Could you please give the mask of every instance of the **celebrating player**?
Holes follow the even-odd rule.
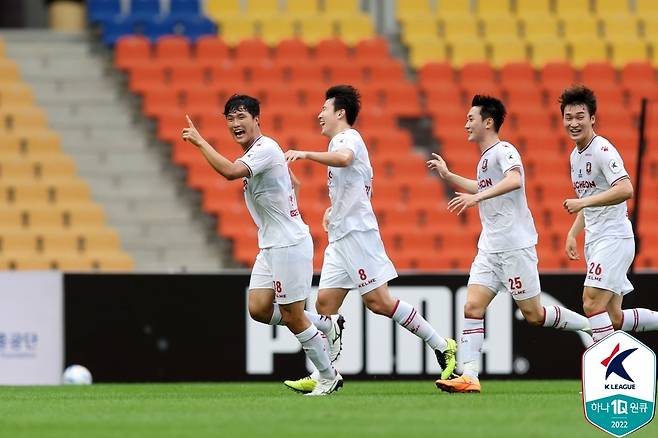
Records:
[[[658,313],[649,309],[639,308],[622,310],[623,296],[634,289],[626,275],[635,254],[634,234],[627,213],[626,201],[633,196],[633,187],[621,157],[616,148],[607,139],[596,134],[594,128],[597,103],[593,91],[583,86],[575,86],[565,90],[560,97],[560,107],[566,132],[576,145],[570,156],[572,184],[578,198],[565,200],[563,206],[571,214],[577,215],[567,235],[565,249],[570,260],[580,260],[575,237],[585,228],[585,248],[586,276],[583,293],[583,311],[589,318],[594,340],[598,341],[615,330],[643,332],[658,329]]]
[[[338,85],[327,89],[326,100],[318,116],[323,135],[331,139],[327,152],[311,152],[290,150],[285,153],[288,162],[305,159],[328,166],[328,183],[331,206],[325,213],[324,226],[328,233],[329,244],[325,251],[319,287],[317,311],[322,314],[336,314],[351,289],[359,289],[364,303],[372,312],[391,318],[403,327],[423,340],[433,350],[442,369],[442,377],[451,376],[455,366],[456,341],[439,336],[432,326],[409,304],[390,295],[387,282],[397,277],[397,273],[384,248],[379,232],[378,224],[371,203],[373,173],[367,148],[361,136],[353,127],[360,109],[360,96],[354,87],[347,85]],[[285,381],[286,385],[300,392],[312,390],[318,375],[314,372],[311,376],[295,381]]]
[[[448,204],[449,210],[461,214],[465,209],[478,205],[482,226],[477,253],[470,270],[460,349],[463,363],[463,375],[450,379],[436,380],[437,387],[448,392],[481,392],[481,386],[478,378],[481,350],[484,339],[484,316],[488,306],[499,291],[506,291],[510,293],[529,324],[572,331],[589,329],[587,318],[572,311],[559,306],[542,307],[536,252],[537,234],[532,216],[527,204],[524,186],[524,171],[520,155],[513,145],[499,139],[499,131],[507,113],[501,101],[493,97],[476,95],[472,100],[472,107],[468,112],[465,126],[469,141],[477,144],[482,154],[477,169],[477,181],[450,172],[444,160],[438,154],[433,154],[435,159],[428,161],[428,167],[437,171],[441,178],[462,188],[465,192],[459,192]]]
[[[234,95],[226,102],[224,112],[229,130],[233,138],[244,150],[244,155],[233,163],[206,142],[187,116],[188,127],[182,130],[182,137],[196,146],[214,169],[228,180],[243,178],[246,205],[258,229],[259,252],[252,270],[249,287],[248,304],[250,315],[257,321],[273,325],[283,322],[298,339],[307,356],[319,371],[317,385],[309,395],[326,395],[339,389],[343,383],[342,377],[333,366],[317,326],[325,326],[325,331],[332,335],[334,319],[304,312],[305,301],[311,291],[313,246],[308,227],[303,221],[297,208],[297,202],[287,164],[282,150],[273,139],[262,135],[259,127],[260,107],[258,100],[247,95]]]

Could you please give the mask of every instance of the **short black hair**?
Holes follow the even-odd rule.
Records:
[[[225,117],[229,115],[229,113],[243,109],[252,115],[254,118],[260,115],[260,105],[259,100],[251,96],[235,94],[229,98],[225,104],[224,113]]]
[[[494,130],[498,132],[504,121],[507,113],[504,105],[501,100],[497,99],[497,98],[485,95],[475,95],[472,100],[471,106],[476,107],[480,107],[480,113],[483,121],[488,118],[492,118],[494,122]]]
[[[591,117],[596,114],[597,106],[596,96],[592,90],[582,85],[575,85],[568,88],[563,91],[559,99],[561,112],[564,116],[564,110],[566,106],[582,104],[586,106]]]
[[[347,124],[348,123],[351,127],[355,122],[361,107],[360,95],[357,89],[350,85],[336,85],[331,87],[326,91],[325,98],[328,99],[334,98],[334,111],[345,110]]]

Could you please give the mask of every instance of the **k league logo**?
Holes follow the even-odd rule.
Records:
[[[627,435],[647,424],[653,419],[655,407],[656,389],[656,355],[651,349],[627,333],[618,331],[591,346],[583,355],[582,369],[583,403],[585,416],[590,423],[610,434],[619,437]]]

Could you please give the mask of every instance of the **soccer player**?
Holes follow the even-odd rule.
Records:
[[[448,392],[481,392],[481,386],[478,378],[481,350],[484,339],[484,316],[487,308],[498,292],[505,291],[510,293],[529,324],[572,331],[589,329],[587,318],[572,311],[559,306],[541,306],[536,248],[537,234],[532,216],[527,204],[524,186],[524,170],[520,155],[513,145],[499,139],[499,131],[507,112],[501,101],[493,97],[476,95],[472,101],[465,126],[469,141],[477,144],[482,154],[477,169],[477,181],[450,172],[444,160],[438,154],[433,154],[436,159],[428,160],[428,167],[437,171],[441,178],[464,189],[448,203],[449,210],[460,214],[467,208],[478,205],[482,228],[478,244],[478,251],[470,270],[464,316],[463,330],[459,348],[462,354],[463,374],[455,378],[436,380],[437,387]]]
[[[328,184],[331,207],[326,211],[323,224],[328,234],[329,244],[325,251],[319,286],[317,310],[320,314],[336,314],[348,292],[353,289],[358,290],[366,307],[375,313],[391,318],[400,325],[423,340],[435,353],[438,362],[442,369],[442,376],[451,376],[455,366],[456,341],[439,336],[434,329],[413,306],[401,300],[393,298],[389,292],[388,281],[397,277],[397,273],[385,250],[379,232],[378,224],[371,203],[373,173],[367,148],[360,134],[353,127],[360,109],[360,96],[357,90],[349,85],[336,85],[326,91],[326,99],[318,116],[322,134],[330,139],[327,152],[286,151],[286,157],[289,162],[306,159],[328,166]],[[317,372],[308,377],[283,383],[294,389],[303,392],[311,390],[317,380]]]
[[[635,254],[634,234],[627,213],[626,201],[633,196],[633,187],[620,155],[610,141],[594,132],[597,103],[593,91],[583,86],[575,86],[565,90],[560,97],[560,107],[563,118],[563,125],[569,138],[575,142],[575,147],[570,156],[572,184],[578,198],[565,200],[563,206],[571,214],[577,215],[567,235],[565,249],[570,260],[580,260],[575,237],[585,229],[585,246],[586,276],[583,293],[583,310],[589,319],[595,343],[615,330],[640,332],[658,330],[658,313],[649,309],[639,308],[622,310],[623,296],[634,289],[626,275]]]
[[[258,229],[259,252],[252,270],[248,294],[248,305],[250,314],[254,320],[273,325],[283,323],[296,336],[307,356],[320,372],[317,384],[309,395],[326,395],[339,389],[343,383],[342,377],[333,366],[324,341],[317,326],[323,326],[330,336],[335,336],[331,318],[305,312],[304,307],[311,289],[313,246],[308,227],[303,221],[297,208],[297,202],[287,164],[282,150],[273,139],[262,135],[259,127],[260,107],[258,100],[246,95],[234,95],[226,102],[224,112],[229,130],[233,138],[245,151],[242,157],[232,162],[214,149],[200,134],[187,116],[188,126],[181,131],[183,139],[195,145],[214,169],[228,180],[243,178],[246,205]]]

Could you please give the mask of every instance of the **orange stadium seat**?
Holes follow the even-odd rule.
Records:
[[[218,62],[229,58],[229,48],[221,38],[214,36],[203,36],[197,39],[195,47],[195,56],[198,61],[209,62]]]
[[[155,44],[155,58],[160,64],[164,63],[168,65],[175,65],[179,63],[184,63],[189,61],[191,57],[192,47],[189,40],[185,37],[176,35],[168,35],[159,38]]]
[[[304,62],[308,60],[310,56],[310,49],[303,41],[297,38],[290,39],[282,39],[277,46],[275,54],[275,61],[277,64],[290,65],[299,62]]]

